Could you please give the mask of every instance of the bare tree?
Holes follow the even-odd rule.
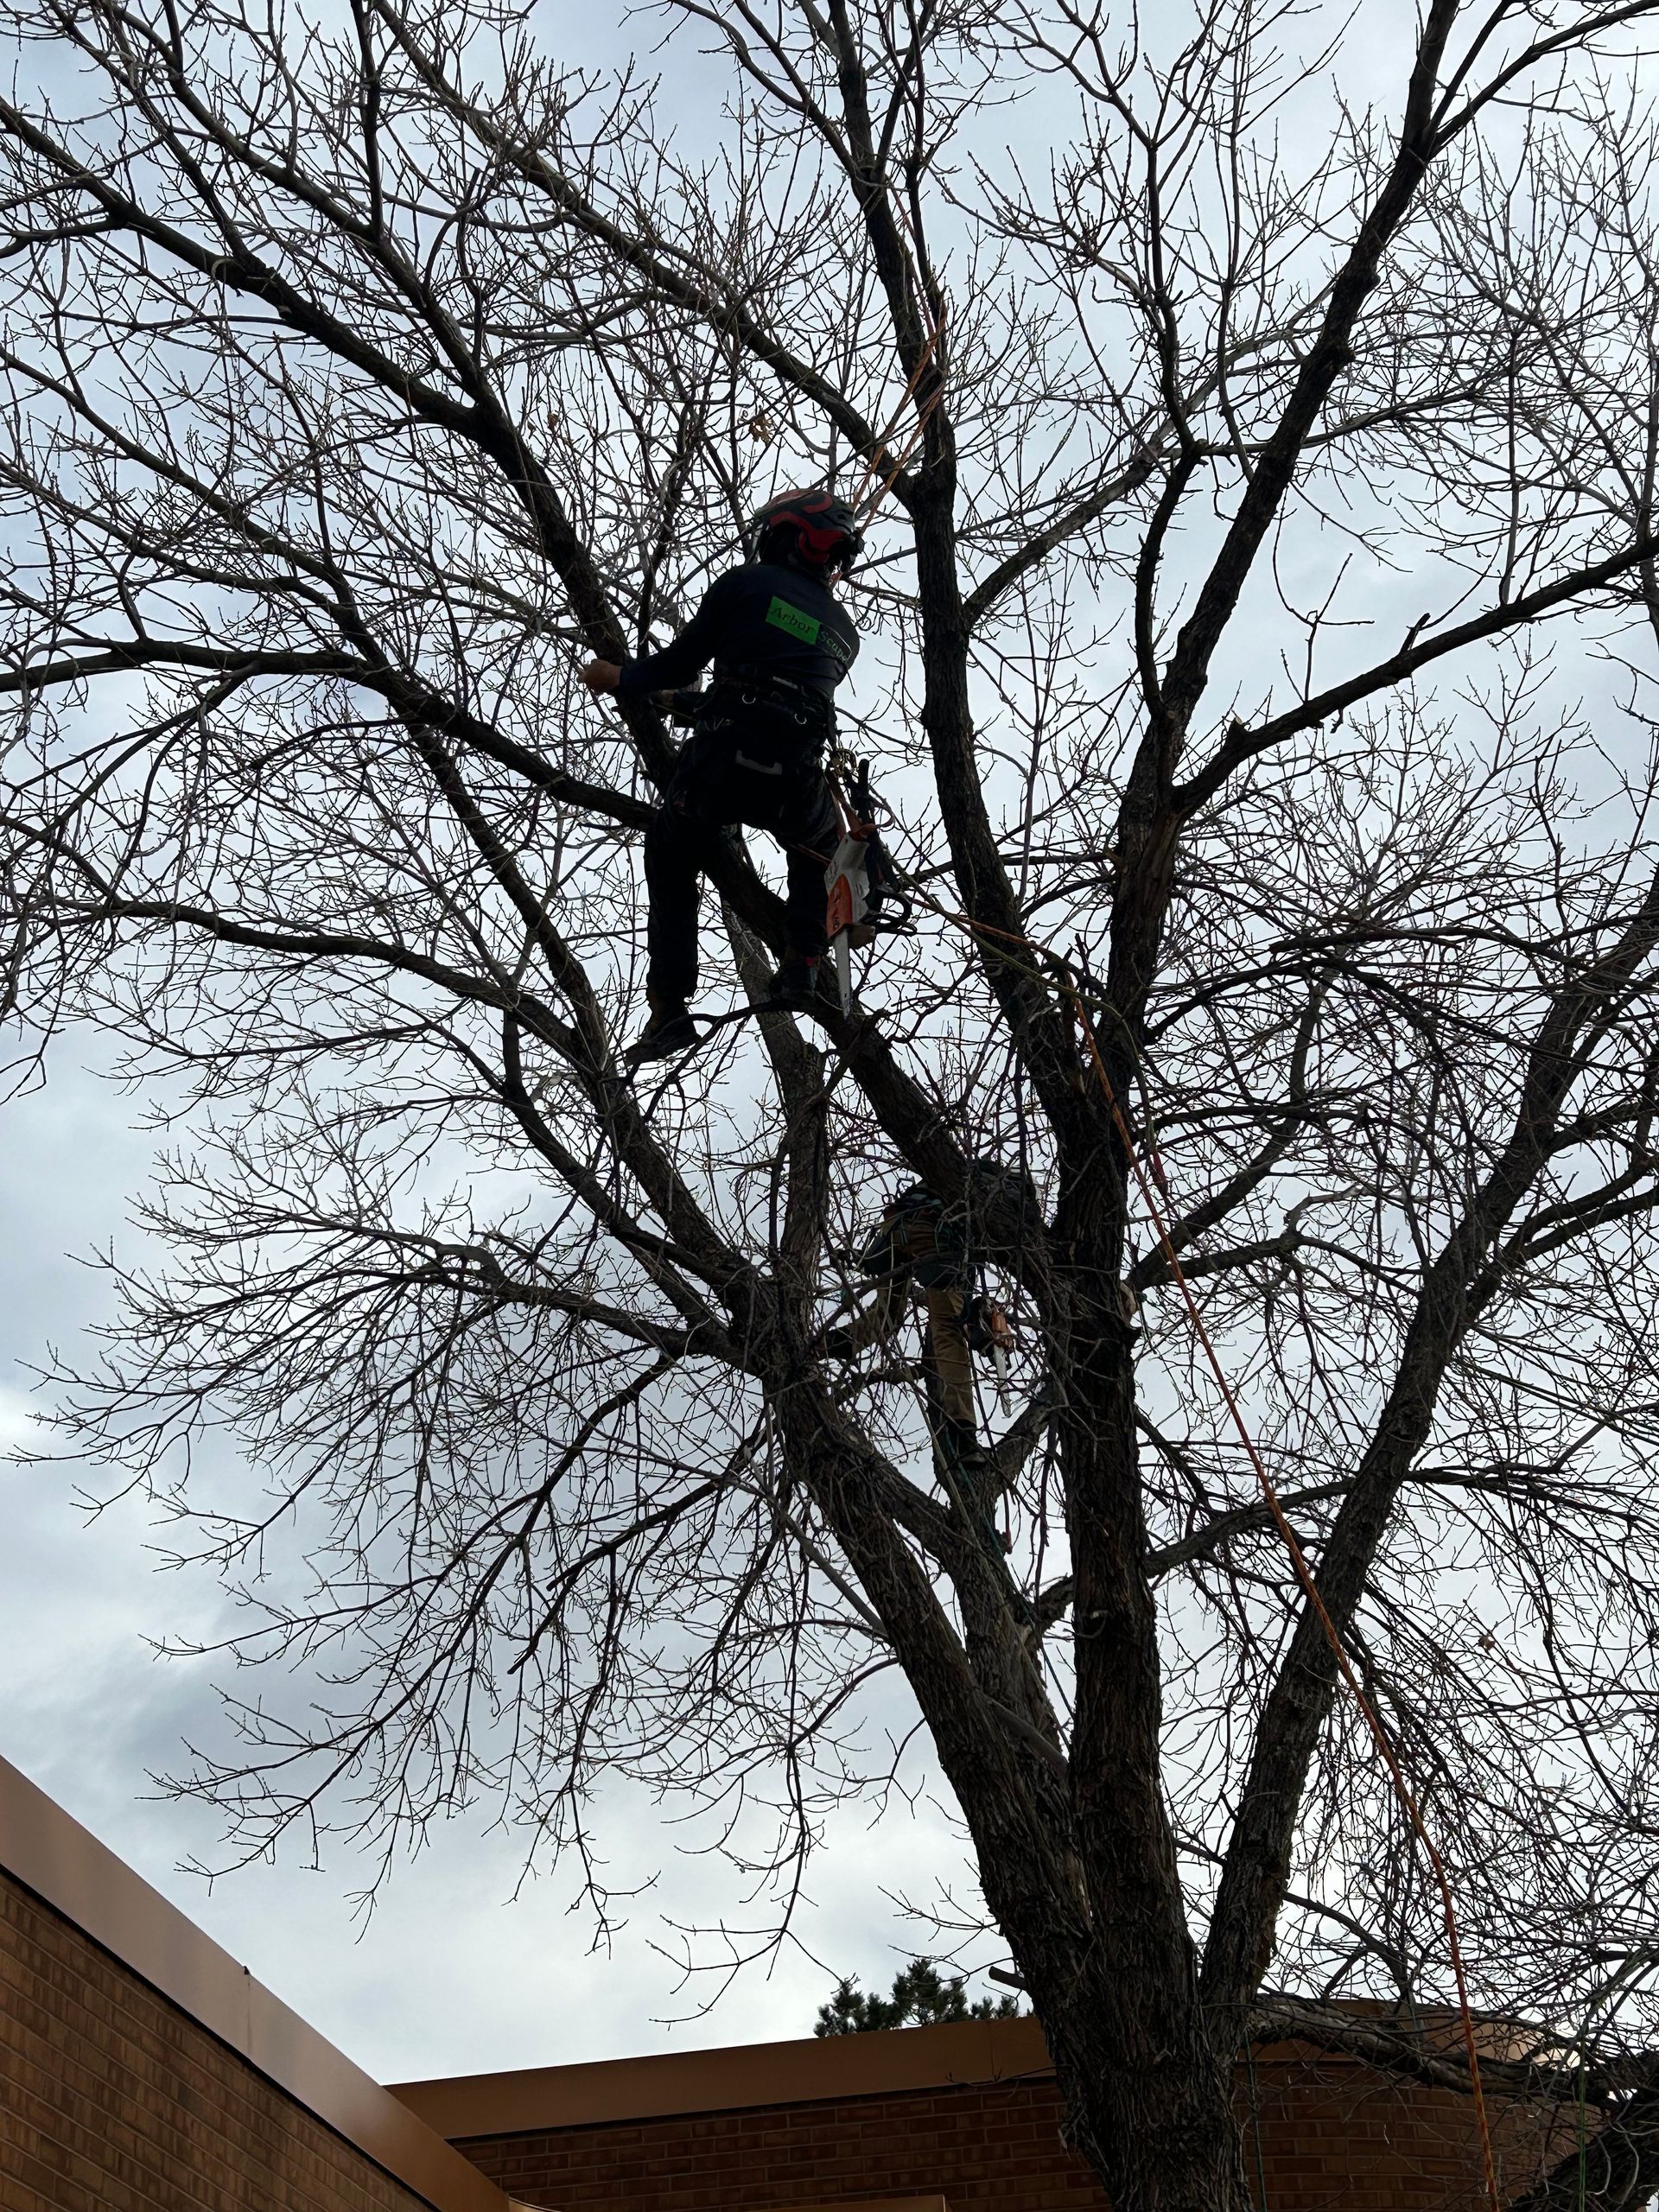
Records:
[[[1635,2207],[1659,2181],[1653,1865],[1659,1573],[1654,640],[1658,633],[1659,246],[1643,44],[1653,1],[1437,0],[1314,17],[1271,0],[1211,0],[1153,26],[1090,0],[669,0],[677,104],[640,71],[567,71],[498,0],[357,0],[311,19],[210,0],[41,0],[10,10],[4,270],[7,1004],[27,1039],[101,1021],[187,1135],[149,1209],[175,1254],[63,1402],[79,1442],[150,1488],[243,1599],[235,1659],[298,1682],[233,1702],[240,1737],[192,1769],[250,1850],[332,1819],[382,1849],[480,1792],[584,1857],[595,1781],[631,1775],[712,1809],[786,1916],[825,1809],[892,1771],[865,1723],[876,1678],[899,1678],[969,1831],[985,1906],[1047,2031],[1077,2142],[1121,2212],[1236,2212],[1248,2202],[1230,2097],[1240,2049],[1287,2029],[1462,2088],[1438,1896],[1176,1295],[1177,1254],[1357,1677],[1384,1720],[1450,1874],[1476,2003],[1518,2020],[1492,2084],[1590,2113],[1585,2153],[1503,2181],[1532,2206]],[[854,607],[872,642],[848,741],[875,759],[917,925],[877,948],[853,1015],[760,1016],[652,1084],[619,1071],[639,942],[638,836],[674,753],[654,709],[601,709],[573,673],[673,631],[760,496],[807,477],[892,486]],[[1017,1319],[1016,1392],[969,1484],[933,1450],[917,1344],[847,1325],[856,1249],[885,1189],[916,1177],[958,1211]],[[729,844],[715,989],[756,991],[783,930],[765,858]],[[212,1449],[223,1431],[270,1484],[257,1502]]]

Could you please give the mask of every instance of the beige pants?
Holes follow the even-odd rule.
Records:
[[[959,1293],[935,1289],[923,1294],[928,1319],[933,1367],[939,1384],[941,1408],[947,1419],[971,1427],[976,1417],[970,1352],[963,1319],[966,1301]]]

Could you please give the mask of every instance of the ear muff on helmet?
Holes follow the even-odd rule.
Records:
[[[862,548],[863,537],[852,508],[823,487],[780,493],[755,513],[745,537],[752,558],[764,550],[779,546],[804,567],[827,574],[848,574]]]

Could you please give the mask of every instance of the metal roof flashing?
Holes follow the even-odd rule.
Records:
[[[1030,2015],[1007,2019],[954,2022],[861,2034],[736,2045],[391,2084],[391,2090],[446,2139],[459,2142],[772,2107],[826,2103],[981,2085],[1052,2080],[1054,2067],[1038,2020]],[[1257,2066],[1363,2070],[1363,2058],[1286,2039],[1259,2049]],[[1357,2013],[1385,2008],[1355,2003],[1345,2008]]]
[[[437,2212],[537,2212],[537,2208],[517,2206],[403,2101],[372,2079],[308,2025],[127,1865],[3,1758],[0,1758],[0,1867]]]
[[[1052,2075],[1052,2063],[1037,2020],[1029,2016],[1007,2020],[958,2022],[865,2034],[741,2045],[390,2085],[392,2092],[449,2141],[775,2106],[825,2102]]]

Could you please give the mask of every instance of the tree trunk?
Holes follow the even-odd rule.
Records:
[[[1065,1242],[1083,1262],[1071,1275],[1069,1404],[1062,1417],[1073,1560],[1077,1703],[1071,1754],[1073,1807],[1100,1953],[1081,1977],[1077,1998],[1047,2010],[1039,2002],[1068,2102],[1074,2139],[1099,2174],[1117,2212],[1185,2212],[1246,2205],[1243,2163],[1231,2101],[1231,2054],[1216,2051],[1197,1989],[1196,1960],[1160,1780],[1162,1698],[1156,1602],[1143,1567],[1147,1541],[1136,1436],[1134,1335],[1117,1300],[1122,1249],[1124,1164],[1114,1142],[1109,1158],[1077,1179],[1060,1214]]]
[[[1067,2018],[1045,2027],[1067,2107],[1066,2139],[1090,2161],[1115,2212],[1246,2212],[1249,2203],[1231,2094],[1230,2069],[1217,2059],[1191,2005],[1184,2008],[1187,2034],[1182,2044],[1161,2044],[1170,2008],[1160,1993],[1115,1974],[1101,1977],[1096,2005],[1080,2003],[1065,2008]]]
[[[1586,2138],[1514,2204],[1513,2212],[1644,2212],[1659,2190],[1659,2092],[1643,2089],[1613,2115],[1589,2114]]]

